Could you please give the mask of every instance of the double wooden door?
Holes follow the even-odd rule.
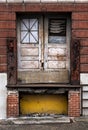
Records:
[[[62,82],[63,78],[61,77],[65,77],[65,82],[69,82],[69,75],[70,69],[69,71],[70,65],[70,49],[69,45],[70,39],[70,24],[69,17],[56,14],[55,15],[51,14],[47,15],[30,15],[23,17],[18,20],[18,69],[19,75],[20,75],[25,72],[26,74],[31,72],[31,76],[34,72],[35,73],[34,76],[36,76],[36,73],[40,75],[40,77],[44,76],[48,78],[49,76],[55,74],[57,79],[56,82],[59,82],[59,78],[61,83]],[[51,77],[50,81],[53,82],[52,78]],[[43,79],[41,79],[41,82],[43,82]]]

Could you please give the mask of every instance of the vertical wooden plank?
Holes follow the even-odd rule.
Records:
[[[79,39],[72,39],[71,44],[71,84],[80,84],[80,65],[79,67],[80,63],[80,43]]]
[[[8,38],[7,41],[7,70],[8,76],[7,74],[8,84],[13,84],[11,85],[16,84],[17,80],[17,61],[16,63],[17,59],[17,55],[15,54],[17,54],[16,49],[17,51],[16,46],[16,39],[14,38]]]

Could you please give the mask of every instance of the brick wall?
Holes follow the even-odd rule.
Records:
[[[3,5],[1,10],[1,3],[0,6],[0,72],[6,72],[7,70],[7,52],[6,41],[8,37],[16,37],[16,17],[14,12],[7,11],[7,7],[4,5]]]
[[[84,5],[84,10],[74,11],[72,14],[72,34],[76,36],[75,37],[79,38],[81,42],[80,43],[80,72],[85,72],[83,73],[88,72],[88,11],[85,7]]]
[[[17,91],[8,91],[7,102],[7,117],[17,117],[19,114],[19,96]]]
[[[69,91],[68,98],[68,116],[75,117],[79,117],[80,115],[80,92],[78,91]]]

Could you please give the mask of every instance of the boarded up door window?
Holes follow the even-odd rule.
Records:
[[[50,43],[59,43],[57,44],[62,43],[66,43],[66,19],[57,19],[53,18],[55,19],[49,19],[49,23],[48,28],[49,26],[48,30],[49,42]]]

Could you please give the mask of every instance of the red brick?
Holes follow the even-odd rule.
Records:
[[[74,9],[74,5],[72,4],[57,4],[59,5],[55,4],[56,5],[52,4],[46,4],[46,7],[47,11],[53,12],[51,11],[58,12],[56,11],[61,12],[61,11],[64,12],[69,12],[73,10]]]
[[[25,10],[25,4],[21,4],[11,3],[13,4],[9,4],[8,7],[9,11],[14,12],[24,12]]]
[[[88,20],[88,12],[83,12],[85,11],[81,12],[73,12],[72,15],[72,20],[84,20],[82,21],[87,20]]]
[[[48,12],[46,11],[53,12],[51,11],[56,12],[58,11],[59,12],[67,12],[68,11],[69,12],[73,10],[74,8],[73,4],[57,4],[59,5],[55,4],[25,4],[25,11],[38,12]]]
[[[6,51],[6,47],[0,47],[0,55],[6,55],[7,49]]]
[[[7,70],[7,65],[5,63],[4,65],[0,65],[0,72],[6,72]]]
[[[84,39],[81,39],[80,45],[82,46],[86,46],[84,47],[88,46],[88,38]]]
[[[2,21],[7,20],[5,21],[9,20],[7,21],[12,20],[16,20],[16,13],[14,12],[0,12],[0,21]],[[3,11],[4,11],[4,10],[3,9]]]
[[[85,54],[88,55],[88,47],[81,47],[80,50],[80,54],[83,55]]]
[[[88,30],[74,30],[73,29],[72,34],[73,37],[84,38],[88,38]]]
[[[81,55],[80,58],[80,63],[82,64],[85,63],[83,64],[88,64],[88,55]]]
[[[16,25],[15,21],[0,21],[0,29],[16,29]]]
[[[6,39],[4,38],[0,38],[0,46],[6,46]]]
[[[16,31],[14,30],[10,30],[6,31],[8,30],[2,30],[4,31],[0,31],[0,38],[12,37],[16,37]]]
[[[87,11],[88,11],[88,4],[75,4],[74,9],[74,11],[84,11],[82,12]]]
[[[88,64],[80,64],[80,72],[83,73],[87,73],[88,71]]]
[[[7,60],[6,56],[0,56],[0,64],[6,64]]]
[[[68,95],[69,93],[68,100],[68,115],[73,117],[77,117],[80,116],[80,96],[79,92],[75,91],[77,92],[73,91],[69,91]]]
[[[12,92],[14,93],[10,93],[7,98],[7,117],[11,117],[11,116],[15,117],[19,115],[19,108],[18,101],[19,103],[19,98],[17,94],[17,93]]]
[[[72,28],[75,29],[88,29],[88,21],[73,21],[72,24]]]
[[[0,2],[0,11],[4,11],[2,12],[8,11],[8,5],[4,4],[1,4]]]

